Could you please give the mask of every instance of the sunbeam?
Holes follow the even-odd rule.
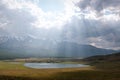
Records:
[[[92,1],[84,0],[1,0],[0,7],[0,38],[0,43],[3,45],[1,46],[6,48],[4,49],[10,48],[8,49],[13,49],[12,53],[16,53],[16,51],[23,52],[21,53],[26,53],[25,56],[30,55],[28,56],[33,56],[33,55],[37,57],[44,56],[71,57],[84,57],[96,54],[105,54],[107,49],[115,50],[119,50],[120,48],[119,44],[118,43],[120,39],[119,34],[120,30],[119,25],[120,25],[119,6],[118,4],[111,0],[111,1],[106,0],[106,2],[94,0],[96,1],[90,0]],[[102,48],[103,50],[98,51]],[[107,2],[111,4],[108,5]],[[114,4],[111,3],[114,2]]]
[[[0,80],[120,80],[120,0],[0,0]]]

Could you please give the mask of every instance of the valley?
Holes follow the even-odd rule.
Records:
[[[77,80],[75,79],[80,80],[119,80],[120,78],[120,62],[119,57],[120,57],[119,55],[120,53],[116,53],[118,54],[112,54],[104,56],[101,56],[103,55],[97,57],[95,56],[83,59],[78,61],[79,60],[75,61],[75,60],[67,62],[68,61],[64,61],[64,63],[71,63],[75,64],[78,63],[87,64],[91,65],[89,67],[77,68],[70,68],[54,69],[36,69],[28,68],[22,65],[25,63],[23,59],[23,61],[19,60],[13,61],[0,61],[0,80],[44,80],[42,79],[47,80]],[[109,58],[109,57],[112,57],[110,61]],[[105,57],[105,59],[101,59],[104,57]],[[44,60],[48,60],[50,59],[46,59]]]

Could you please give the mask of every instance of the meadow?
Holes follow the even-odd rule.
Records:
[[[87,63],[92,65],[90,67],[76,68],[70,68],[54,69],[35,69],[27,68],[23,66],[24,62],[10,62],[0,61],[0,80],[120,80],[120,62],[102,62],[92,63]]]

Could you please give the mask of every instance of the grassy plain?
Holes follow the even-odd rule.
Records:
[[[92,66],[83,68],[73,68],[57,69],[35,69],[27,68],[22,65],[25,63],[18,62],[20,63],[12,62],[8,62],[0,61],[0,80],[120,80],[120,62],[100,62],[92,64]]]

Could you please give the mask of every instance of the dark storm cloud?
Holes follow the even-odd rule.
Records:
[[[90,7],[97,11],[101,11],[106,8],[111,7],[116,8],[120,8],[120,0],[81,0],[78,5],[81,9],[86,9],[84,8]]]

